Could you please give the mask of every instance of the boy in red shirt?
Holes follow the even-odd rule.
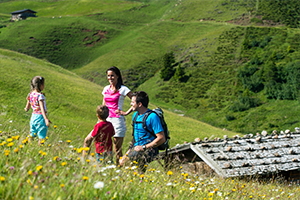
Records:
[[[97,108],[97,116],[99,120],[92,131],[91,132],[85,139],[84,144],[84,148],[86,147],[90,147],[91,144],[93,140],[95,140],[95,144],[97,157],[98,162],[102,161],[101,159],[106,160],[104,161],[108,160],[112,161],[112,152],[113,148],[112,137],[113,137],[115,133],[114,128],[111,122],[106,121],[106,119],[109,115],[109,110],[107,106],[103,105],[99,105]],[[86,153],[83,149],[83,153],[82,156],[84,157]]]

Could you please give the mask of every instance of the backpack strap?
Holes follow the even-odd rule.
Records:
[[[150,110],[148,110],[145,114],[142,121],[142,125],[145,131],[149,133],[156,138],[157,137],[154,132],[152,129],[152,131],[147,128],[147,126],[146,121],[148,117],[151,113],[156,113],[154,111]]]
[[[134,124],[141,123],[142,123],[142,125],[144,129],[145,130],[146,130],[145,136],[144,134],[141,138],[145,137],[148,133],[149,133],[154,136],[156,137],[154,133],[154,132],[149,131],[146,124],[146,120],[149,115],[153,112],[152,110],[148,110],[143,117],[142,121],[136,121],[137,117],[138,117],[138,113],[137,112],[132,122],[133,130],[132,135],[134,139],[134,143],[135,142],[134,131],[135,131],[134,126],[135,128]]]

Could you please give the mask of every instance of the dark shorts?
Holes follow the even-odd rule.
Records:
[[[139,151],[139,152],[132,150],[129,154],[128,156],[131,161],[135,161],[139,164],[137,164],[141,169],[145,169],[146,168],[145,165],[153,161],[158,154],[159,152],[158,148],[153,148],[155,149],[148,149],[145,151]]]

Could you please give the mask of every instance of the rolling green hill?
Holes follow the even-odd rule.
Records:
[[[101,92],[103,88],[96,84],[88,81],[71,72],[49,62],[7,50],[0,49],[0,97],[0,118],[1,130],[9,133],[16,129],[23,130],[24,133],[29,131],[29,124],[31,112],[26,113],[24,109],[26,102],[26,97],[30,90],[30,82],[32,77],[39,75],[45,77],[45,92],[48,111],[48,116],[52,123],[49,132],[49,137],[53,137],[57,139],[71,139],[75,141],[77,145],[82,145],[84,138],[94,126],[97,120],[96,115],[96,106],[102,103],[102,97]],[[168,123],[172,138],[171,145],[173,146],[184,141],[192,141],[197,137],[203,138],[206,137],[222,137],[225,131],[189,118],[180,116],[165,109],[165,118]],[[127,149],[127,144],[132,140],[131,131],[131,119],[132,115],[126,117],[128,130],[125,140],[124,149]],[[130,103],[129,98],[125,103],[125,109],[129,109]],[[227,131],[225,133],[231,136],[236,133]],[[59,128],[53,129],[54,125]],[[151,104],[151,109],[155,106]]]
[[[299,68],[299,11],[300,3],[296,1],[218,0],[214,1],[202,0],[174,0],[116,1],[95,0],[77,1],[55,0],[39,1],[35,0],[21,1],[17,0],[13,1],[0,1],[0,47],[24,53],[59,65],[86,79],[103,86],[107,84],[104,70],[113,65],[118,66],[122,71],[126,85],[134,90],[143,89],[149,93],[152,102],[172,111],[197,119],[218,127],[244,133],[276,129],[280,130],[291,129],[299,125],[297,118],[299,97],[297,80]],[[159,75],[163,65],[162,58],[164,54],[173,51],[175,57],[174,72],[180,64],[184,71],[184,80],[179,81],[174,78],[163,82]],[[38,12],[38,17],[11,23],[7,17],[11,11],[23,9],[29,8]]]

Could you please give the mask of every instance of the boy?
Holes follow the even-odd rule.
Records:
[[[90,147],[91,144],[93,140],[95,140],[95,144],[97,157],[97,161],[100,162],[100,158],[104,160],[108,159],[112,162],[112,151],[113,147],[112,138],[113,137],[115,133],[114,128],[111,122],[106,121],[106,119],[109,115],[109,110],[107,106],[103,105],[99,105],[97,108],[97,116],[99,120],[92,131],[91,132],[85,139],[84,144],[84,148],[86,147]],[[82,155],[84,159],[86,153],[84,149]]]

